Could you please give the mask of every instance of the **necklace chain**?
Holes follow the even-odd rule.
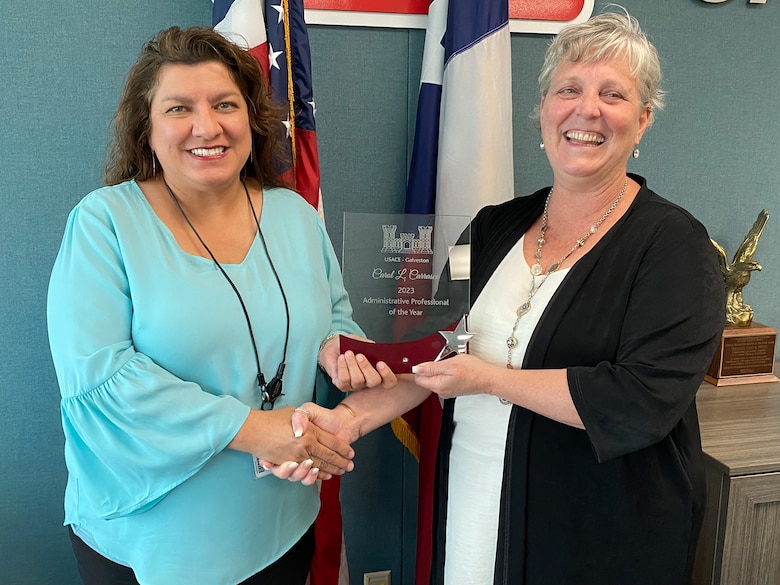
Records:
[[[543,247],[546,241],[545,234],[548,228],[548,214],[549,204],[555,188],[551,188],[545,202],[535,257],[535,262],[530,269],[532,279],[530,291],[527,298],[516,310],[516,316],[510,336],[506,339],[507,353],[507,368],[512,370],[512,351],[519,344],[515,334],[520,320],[530,311],[532,299],[550,275],[558,269],[575,251],[584,246],[586,241],[596,232],[600,226],[611,214],[619,204],[627,188],[627,176],[624,184],[616,199],[598,220],[591,226],[586,234],[576,240],[573,246],[556,262],[552,264],[544,272],[541,264]],[[542,277],[537,283],[538,276]]]

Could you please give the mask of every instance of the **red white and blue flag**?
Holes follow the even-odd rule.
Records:
[[[429,10],[414,141],[406,198],[405,212],[424,214],[474,216],[481,207],[512,199],[514,186],[512,124],[511,57],[508,0],[432,0]],[[436,446],[441,418],[441,407],[437,396],[430,396],[420,407],[393,422],[392,427],[398,437],[419,460],[418,538],[415,581],[417,585],[428,585],[431,565],[433,498],[433,474],[435,467]]]
[[[212,19],[213,28],[224,36],[245,49],[256,58],[270,83],[276,101],[288,109],[283,129],[289,141],[292,167],[284,171],[286,182],[322,214],[318,155],[315,122],[315,104],[312,91],[310,50],[302,0],[214,0]],[[309,575],[309,585],[344,585],[348,583],[340,499],[340,478],[336,476],[322,483],[320,487],[321,511],[315,523],[316,548]]]
[[[302,0],[214,0],[212,23],[214,28],[232,41],[248,50],[258,61],[269,79],[274,97],[287,111],[283,129],[289,141],[292,165],[284,174],[287,183],[300,194],[322,214],[319,167],[315,120],[315,105],[312,88],[310,50]]]
[[[430,5],[418,105],[415,136],[406,201],[406,212],[472,216],[483,206],[505,201],[513,197],[511,54],[507,0],[433,0]]]

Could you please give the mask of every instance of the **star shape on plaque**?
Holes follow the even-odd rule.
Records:
[[[463,315],[454,330],[450,331],[439,331],[439,334],[445,339],[445,344],[434,361],[438,361],[456,354],[464,354],[468,352],[468,341],[476,334],[468,331],[467,315]]]

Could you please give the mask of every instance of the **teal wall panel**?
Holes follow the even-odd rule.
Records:
[[[419,77],[410,80],[408,31],[404,29],[309,26],[312,57],[313,84],[315,92],[317,130],[320,141],[321,184],[326,222],[331,237],[340,251],[342,215],[345,210],[357,212],[402,212],[407,166],[406,150],[409,110],[408,98],[410,86],[417,87]]]
[[[410,47],[410,38],[424,39],[422,32],[398,29],[309,26],[321,169],[321,187],[327,228],[336,248],[340,254],[344,211],[394,213],[403,211],[407,169],[407,152],[414,115],[419,74],[421,47]],[[342,493],[345,538],[351,583],[362,583],[362,573],[389,569],[403,582],[412,583],[415,544],[417,463],[394,438],[388,427],[358,441],[356,463],[360,471],[343,478]]]
[[[99,185],[107,131],[124,75],[143,41],[167,25],[209,24],[211,5],[207,0],[139,0],[131,2],[84,0],[62,4],[30,0],[4,3],[0,31],[0,116],[4,131],[0,167],[0,499],[0,583],[11,585],[76,585],[78,581],[62,522],[61,503],[65,480],[57,387],[48,353],[44,309],[48,276],[69,210],[84,194]],[[666,76],[667,106],[643,141],[641,158],[630,163],[630,169],[646,176],[652,189],[691,210],[709,229],[712,236],[732,254],[762,207],[769,209],[770,219],[756,253],[765,270],[755,273],[744,294],[760,321],[780,328],[780,305],[775,299],[780,283],[778,136],[780,124],[776,95],[780,95],[780,45],[775,40],[780,23],[780,1],[755,6],[741,0],[710,4],[697,0],[624,0],[620,3],[638,18],[658,46]],[[325,216],[336,250],[340,250],[342,212],[401,212],[412,137],[424,33],[419,30],[310,26]],[[352,583],[360,584],[362,572],[392,568],[395,583],[413,583],[416,463],[386,429],[358,442],[358,470],[344,481],[343,498]],[[550,172],[528,115],[538,100],[536,78],[549,38],[541,35],[515,34],[512,38],[516,194],[525,194],[551,182]]]

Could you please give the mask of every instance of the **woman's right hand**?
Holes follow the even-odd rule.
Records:
[[[326,429],[350,444],[361,437],[360,421],[356,419],[351,408],[340,408],[336,407],[332,409],[321,407],[313,403],[307,403],[293,412],[291,419],[293,434],[297,436],[305,433],[309,427],[317,426],[322,429]],[[292,482],[300,481],[305,485],[311,485],[317,479],[329,480],[332,475],[313,467],[310,461],[297,462],[289,461],[276,465],[272,464],[268,461],[263,461],[264,466],[271,471],[277,478],[286,479]]]
[[[294,433],[290,431],[290,423],[294,410],[293,406],[269,411],[252,410],[237,434],[228,446],[233,449],[251,453],[263,461],[275,463],[312,461],[310,468],[316,468],[323,474],[341,475],[353,469],[354,451],[347,442],[334,434],[312,424]]]

